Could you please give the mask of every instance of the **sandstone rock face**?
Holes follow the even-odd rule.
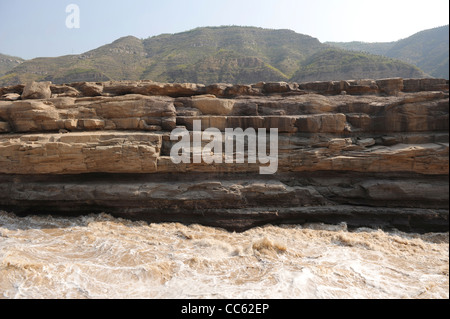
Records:
[[[102,83],[101,83],[100,83],[80,82],[82,83],[75,83],[71,85],[78,90],[82,95],[88,97],[101,96],[103,92],[103,87]]]
[[[7,140],[2,139],[1,143],[2,155],[0,159],[0,173],[7,174],[57,174],[104,173],[131,173],[135,172],[146,173],[156,172],[156,162],[160,152],[162,139],[160,135],[153,134],[133,133],[122,134],[118,132],[113,133],[101,132],[80,132],[82,133],[60,134],[26,135],[10,135]],[[18,166],[16,161],[20,162]]]
[[[192,107],[197,109],[201,111],[205,115],[227,115],[232,113],[235,101],[228,99],[217,99],[214,95],[213,97],[209,96],[197,96],[192,98]]]
[[[385,93],[389,95],[396,95],[400,93],[404,88],[404,83],[403,79],[399,78],[393,78],[389,79],[381,79],[376,81],[376,84],[380,90],[380,91]]]
[[[51,82],[32,82],[25,85],[25,86],[23,90],[22,97],[22,99],[45,99],[50,98],[52,93],[51,92],[50,86]]]
[[[2,103],[0,107],[0,118],[4,119],[17,132],[49,132],[64,129],[71,131],[114,130],[136,130],[157,131],[162,129],[171,130],[176,126],[176,111],[172,101],[163,98],[149,97],[137,95],[129,95],[124,97],[110,98],[101,97],[95,98],[54,98],[43,100],[23,100],[8,104]]]
[[[349,226],[390,227],[418,231],[448,231],[449,106],[448,81],[437,79],[397,79],[293,83],[258,83],[250,85],[217,84],[213,85],[156,83],[150,81],[93,83],[85,82],[60,85],[41,83],[1,88],[0,115],[0,209],[21,213],[52,213],[65,214],[102,212],[133,219],[207,224],[234,230],[241,230],[266,223],[347,222]],[[270,163],[250,162],[246,153],[244,163],[211,162],[175,163],[169,155],[177,141],[170,138],[172,130],[186,128],[189,142],[194,142],[194,123],[201,123],[201,129],[214,128],[220,133],[222,152],[225,151],[226,129],[266,129],[268,141],[271,127],[278,129],[276,174],[260,175],[260,169]],[[210,144],[210,139],[200,140],[202,148]],[[21,99],[10,99],[8,94],[20,95]],[[196,151],[192,143],[189,152]]]
[[[6,93],[8,94],[4,94],[1,98],[3,99],[1,100],[10,101],[15,101],[20,99],[22,97],[19,94],[15,93]]]

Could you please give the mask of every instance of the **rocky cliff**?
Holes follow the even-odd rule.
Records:
[[[22,214],[37,213],[74,214],[104,212],[117,216],[154,222],[200,223],[235,230],[242,230],[266,223],[345,222],[350,226],[392,227],[413,231],[448,231],[449,105],[448,81],[437,79],[394,79],[298,83],[259,83],[251,85],[216,84],[210,85],[157,83],[149,81],[130,81],[94,83],[85,82],[60,85],[44,82],[0,88],[0,209]],[[261,164],[248,161],[241,163],[174,163],[169,154],[177,142],[169,137],[175,128],[187,128],[192,139],[195,120],[204,128],[217,128],[223,135],[227,128],[278,128],[278,169],[275,174],[259,175]]]

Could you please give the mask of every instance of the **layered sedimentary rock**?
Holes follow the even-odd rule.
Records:
[[[395,227],[403,230],[426,231],[448,230],[448,110],[449,106],[448,81],[437,79],[395,79],[300,83],[259,83],[252,85],[215,84],[207,86],[199,84],[166,84],[147,81],[135,82],[76,83],[55,86],[48,82],[0,88],[0,117],[0,209],[21,213],[47,213],[70,214],[105,212],[126,218],[204,224],[238,230],[266,223],[347,222],[349,226]],[[247,152],[243,163],[228,163],[224,160],[211,163],[175,163],[170,156],[172,148],[179,141],[170,138],[172,130],[186,128],[193,143],[195,123],[201,123],[201,129],[216,128],[224,138],[220,140],[225,144],[226,129],[266,129],[268,142],[271,128],[278,128],[277,169],[275,174],[260,175],[260,168],[270,164],[249,161]],[[203,140],[202,147],[211,141]]]

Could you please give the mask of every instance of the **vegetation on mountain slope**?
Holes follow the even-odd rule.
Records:
[[[48,81],[55,83],[68,83],[82,81],[130,80],[151,80],[161,82],[191,82],[208,84],[222,82],[247,84],[262,81],[281,81],[320,80],[408,76],[409,77],[422,77],[427,76],[416,67],[384,57],[341,50],[331,50],[329,45],[323,44],[315,38],[288,30],[275,30],[251,27],[228,26],[230,27],[206,27],[175,34],[165,34],[148,38],[143,40],[130,36],[121,38],[111,43],[82,54],[64,56],[53,58],[37,58],[24,62],[5,73],[0,79],[1,86],[27,82],[31,80]]]
[[[301,66],[292,79],[295,82],[317,81],[338,80],[363,79],[369,78],[378,79],[391,77],[394,75],[398,77],[409,78],[413,78],[422,73],[420,69],[411,66],[404,62],[397,60],[388,58],[381,56],[358,52],[352,52],[334,48],[324,50],[312,55],[303,62]]]
[[[344,43],[334,42],[329,42],[328,44],[344,49],[349,50],[358,51],[381,55],[401,60],[407,63],[415,65],[428,74],[434,77],[449,79],[449,25],[439,27],[419,32],[407,38],[395,42],[377,43],[351,42]]]
[[[18,65],[25,61],[25,60],[18,57],[9,56],[9,55],[0,54],[0,77],[4,76],[4,75]]]

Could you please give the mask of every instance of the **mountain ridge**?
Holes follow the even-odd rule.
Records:
[[[0,85],[5,86],[33,81],[51,81],[58,84],[85,81],[132,80],[151,80],[159,82],[189,82],[209,84],[214,83],[249,83],[279,81],[324,80],[366,78],[411,77],[422,78],[428,76],[416,67],[401,61],[370,54],[363,54],[350,51],[338,50],[331,51],[332,47],[311,36],[297,33],[291,30],[283,29],[278,30],[253,27],[223,26],[221,27],[203,27],[173,34],[163,34],[145,39],[139,39],[133,36],[122,37],[110,43],[78,55],[69,55],[52,58],[38,58],[26,61],[6,72],[0,79]],[[322,71],[314,75],[314,67],[320,62]],[[367,61],[366,68],[360,65],[363,60]],[[352,61],[359,61],[357,66],[352,65]],[[328,53],[328,59],[323,58]]]
[[[398,59],[407,63],[415,65],[431,76],[438,78],[442,78],[449,79],[449,25],[445,25],[418,32],[406,38],[391,42],[384,42],[372,43],[355,41],[351,42],[326,42],[326,44],[353,51],[359,51],[386,56],[392,58]]]
[[[18,65],[24,62],[25,60],[19,57],[12,56],[0,53],[0,78],[13,68]]]

